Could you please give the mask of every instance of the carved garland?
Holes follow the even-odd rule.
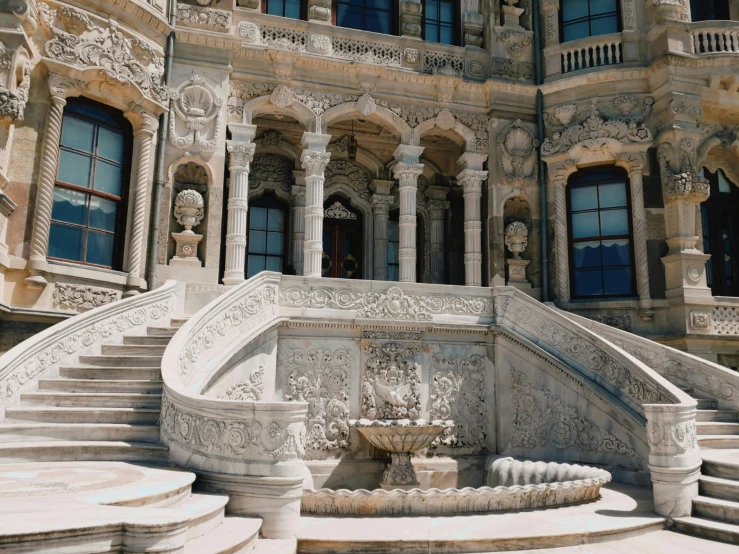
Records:
[[[53,293],[53,305],[72,310],[84,311],[117,301],[119,296],[116,290],[101,288],[63,283],[56,283]]]

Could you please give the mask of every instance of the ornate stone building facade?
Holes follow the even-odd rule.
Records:
[[[308,276],[479,286],[512,285],[543,301],[732,366],[739,364],[735,339],[739,336],[739,222],[739,108],[737,2],[726,0],[713,11],[687,2],[612,0],[612,11],[574,15],[566,0],[400,1],[372,14],[363,2],[248,0],[47,0],[13,0],[0,6],[0,116],[0,325],[4,349],[40,326],[177,279],[203,301],[265,269]],[[443,361],[437,371],[452,371],[453,362]],[[341,432],[316,443],[343,440]]]

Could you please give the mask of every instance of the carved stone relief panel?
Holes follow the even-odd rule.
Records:
[[[106,304],[119,300],[119,292],[109,289],[65,283],[56,283],[53,293],[53,305],[58,308],[70,310],[83,311],[99,307]]]
[[[421,380],[419,348],[415,345],[394,342],[382,343],[372,342],[364,345],[363,351],[365,358],[362,379],[361,406],[361,417],[371,419],[415,419],[421,417]]]
[[[218,146],[222,127],[222,100],[217,90],[200,75],[194,75],[179,85],[171,94],[171,111],[169,129],[169,142],[178,149],[187,150],[194,150],[206,153],[214,152]]]

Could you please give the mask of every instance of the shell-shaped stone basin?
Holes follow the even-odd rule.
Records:
[[[452,422],[437,420],[428,422],[422,419],[415,420],[403,419],[382,419],[376,420],[360,419],[353,424],[361,434],[374,446],[392,453],[411,453],[427,447],[452,424]]]

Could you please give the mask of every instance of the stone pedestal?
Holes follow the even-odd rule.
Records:
[[[706,280],[706,262],[710,259],[709,255],[693,249],[673,253],[661,258],[665,268],[666,290],[667,298],[680,297],[687,301],[705,302],[713,297]]]
[[[170,265],[192,268],[198,268],[202,267],[202,263],[197,256],[197,250],[198,244],[203,240],[203,235],[197,234],[191,231],[186,231],[179,233],[172,233],[171,235],[176,244],[176,251],[175,255],[170,261]]]
[[[506,260],[507,271],[508,275],[507,285],[522,289],[530,290],[533,288],[526,278],[526,267],[530,264],[530,260],[512,258]]]

